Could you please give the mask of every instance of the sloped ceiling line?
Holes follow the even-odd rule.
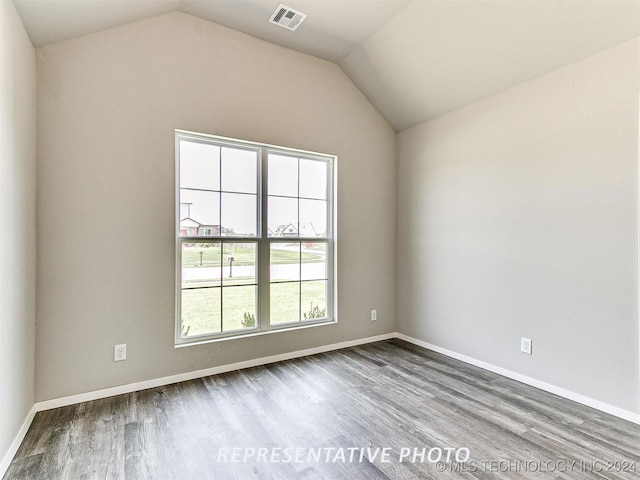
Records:
[[[578,0],[569,2],[528,0],[513,1],[509,0],[283,0],[285,4],[309,16],[296,32],[287,31],[267,22],[280,0],[13,0],[34,45],[38,47],[176,10],[202,18],[268,41],[337,63],[396,131],[400,131],[610,48],[640,35],[640,3],[636,0]]]

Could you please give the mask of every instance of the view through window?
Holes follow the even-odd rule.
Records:
[[[177,184],[177,305],[176,342],[182,343],[271,331],[334,321],[333,282],[334,237],[333,224],[333,171],[336,157],[187,132],[176,131]]]

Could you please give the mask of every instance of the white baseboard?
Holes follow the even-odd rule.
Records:
[[[4,476],[27,432],[37,412],[117,395],[209,376],[277,362],[336,350],[369,343],[391,339],[396,337],[396,333],[379,335],[302,350],[244,361],[150,380],[64,397],[39,402],[35,403],[23,423],[9,449],[5,454],[0,465],[0,479]]]
[[[416,345],[464,362],[520,382],[554,394],[559,396],[596,409],[634,423],[640,424],[640,414],[635,413],[603,402],[556,386],[488,363],[417,339],[397,332],[396,338],[403,340]]]
[[[447,356],[560,396],[640,425],[640,415],[632,412],[538,380],[420,340],[400,333],[389,333],[359,339],[265,357],[159,378],[85,393],[38,402],[34,404],[22,425],[13,442],[0,464],[0,478],[4,475],[24,438],[37,412],[117,395],[209,376],[311,355],[390,339],[397,338]]]
[[[64,397],[38,402],[34,405],[35,411],[41,411],[112,396],[157,387],[204,377],[282,361],[312,355],[359,345],[395,338],[395,333],[384,334],[307,349],[234,363],[150,380]]]
[[[8,450],[5,454],[0,465],[0,478],[2,478],[8,469],[24,438],[31,424],[36,413],[35,404],[29,412],[14,439]]]

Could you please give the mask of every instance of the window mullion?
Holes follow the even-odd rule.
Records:
[[[259,190],[258,195],[259,199],[260,225],[260,237],[258,241],[259,246],[258,253],[258,261],[259,265],[257,282],[258,308],[258,330],[265,330],[269,328],[270,306],[270,245],[268,237],[268,149],[264,146],[260,151],[259,178]]]
[[[302,322],[302,244],[300,232],[301,227],[300,216],[300,208],[301,204],[300,199],[300,175],[301,161],[298,156],[297,163],[298,167],[297,168],[297,221],[298,241],[299,239],[298,248],[298,320]]]
[[[336,312],[335,308],[336,304],[336,294],[335,290],[336,280],[334,276],[336,274],[334,261],[335,257],[335,227],[336,227],[334,215],[335,211],[334,205],[336,192],[334,189],[336,188],[334,175],[337,167],[333,161],[328,164],[326,195],[327,205],[327,212],[326,249],[326,275],[327,279],[326,288],[326,301],[327,315],[331,318],[335,318]]]

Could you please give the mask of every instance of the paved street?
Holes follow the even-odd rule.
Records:
[[[221,274],[220,267],[195,267],[193,268],[184,268],[182,272],[182,278],[184,282],[194,283],[200,281],[205,282],[209,282],[215,279],[219,279]],[[297,280],[300,273],[300,266],[296,264],[283,264],[271,266],[271,279],[284,279]],[[302,280],[322,279],[326,278],[325,267],[325,263],[304,263],[301,267]],[[233,266],[232,271],[234,277],[255,277],[256,266]],[[222,268],[222,277],[228,280],[230,272],[228,265]]]

